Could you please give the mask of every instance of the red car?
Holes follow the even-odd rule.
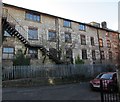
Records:
[[[97,77],[90,81],[90,87],[92,90],[99,89],[100,89],[100,80],[102,80],[103,84],[103,89],[105,90],[112,90],[112,87],[113,88],[117,88],[117,76],[116,72],[106,72],[104,73],[100,73]],[[110,88],[111,88],[111,89],[110,89]]]

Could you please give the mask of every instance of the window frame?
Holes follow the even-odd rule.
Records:
[[[80,35],[81,43],[81,45],[86,45],[86,36],[84,35]]]
[[[82,58],[83,60],[87,60],[88,59],[87,56],[87,49],[82,49]]]
[[[110,48],[111,48],[111,44],[110,40],[107,40],[107,47]]]
[[[6,47],[6,46],[2,48],[2,59],[5,60],[12,60],[14,57],[15,52],[15,48],[13,47]],[[4,48],[8,48],[8,51],[10,49],[14,50],[12,51],[14,52],[11,52],[7,51],[9,52],[4,52]],[[5,58],[3,57],[5,53],[6,55],[7,53],[7,58]],[[12,58],[8,57],[11,55],[12,55]]]
[[[105,55],[104,51],[100,51],[100,54],[101,60],[105,60]]]
[[[67,32],[65,32],[65,43],[72,43],[72,40],[71,33]],[[70,36],[69,37],[69,39],[68,39],[66,35]]]
[[[38,59],[38,49],[37,48],[29,48],[28,52],[30,59]],[[33,53],[29,52],[32,51]],[[36,51],[34,52],[34,51]],[[35,53],[36,52],[36,53]]]
[[[38,40],[38,28],[35,27],[28,27],[28,40]],[[32,36],[35,36],[33,35],[34,34],[29,32],[29,31],[35,32],[36,31],[37,37],[34,38]],[[32,35],[31,34],[32,34]]]
[[[25,20],[27,20],[37,22],[41,22],[41,15],[37,13],[30,12],[26,11],[25,14]],[[35,18],[36,15],[36,20]],[[39,16],[39,20],[38,18]]]
[[[11,37],[11,36],[8,32],[4,30],[4,35],[3,33],[4,37]]]
[[[112,60],[112,51],[108,51],[109,56],[109,60]]]
[[[64,20],[63,23],[63,27],[71,28],[71,21],[67,20]],[[66,23],[67,23],[67,24],[66,25]]]
[[[94,50],[92,50],[92,59],[95,60],[96,60],[96,51]]]
[[[79,24],[79,30],[82,31],[86,31],[86,25],[84,24]]]
[[[101,37],[99,40],[99,46],[102,47],[103,47],[103,39]]]
[[[49,30],[48,33],[48,41],[52,42],[56,42],[57,41],[56,36],[57,38],[56,31],[52,30]],[[55,34],[53,38],[53,36],[51,37],[50,38],[50,34]]]
[[[69,60],[70,63],[73,63],[73,53],[72,49],[68,48],[67,50],[66,48],[66,59]]]
[[[94,37],[90,37],[91,45],[94,46],[95,46]]]

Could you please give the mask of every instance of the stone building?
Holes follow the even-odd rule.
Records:
[[[3,35],[3,39],[2,58],[3,66],[6,66],[13,65],[12,59],[13,59],[16,53],[20,48],[24,52],[25,56],[29,56],[32,65],[49,64],[56,63],[56,64],[69,63],[75,63],[75,59],[76,59],[78,55],[82,61],[83,60],[86,64],[98,64],[102,63],[106,64],[111,63],[116,64],[118,54],[119,50],[118,48],[119,38],[119,33],[116,31],[107,28],[107,26],[106,22],[102,22],[101,26],[99,23],[94,22],[88,23],[90,24],[75,21],[68,19],[36,11],[35,11],[28,9],[7,4],[3,4],[3,15],[2,19]]]

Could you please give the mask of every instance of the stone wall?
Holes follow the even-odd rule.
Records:
[[[3,8],[7,8],[9,13],[18,21],[21,26],[23,26],[26,31],[28,31],[28,27],[33,27],[38,28],[38,40],[29,40],[28,38],[28,34],[21,31],[20,33],[32,44],[38,45],[42,45],[48,49],[51,48],[57,48],[57,42],[49,42],[48,39],[48,34],[49,30],[57,31],[55,32],[59,35],[57,35],[57,38],[59,38],[59,46],[62,50],[62,58],[60,59],[64,59],[66,52],[66,46],[69,46],[74,45],[72,48],[74,62],[75,62],[75,58],[79,55],[82,60],[82,49],[86,49],[87,51],[87,58],[88,59],[84,60],[86,64],[93,64],[92,55],[92,50],[95,50],[96,56],[96,60],[94,61],[96,64],[100,63],[100,58],[99,43],[98,34],[99,32],[99,38],[102,38],[103,40],[103,44],[104,46],[100,49],[104,51],[105,56],[105,60],[101,61],[104,63],[109,63],[109,60],[108,51],[112,51],[113,52],[113,56],[115,56],[114,50],[115,51],[116,51],[114,47],[118,43],[112,43],[116,40],[119,40],[116,38],[114,38],[114,41],[112,36],[113,34],[116,35],[112,32],[111,34],[110,32],[110,37],[107,38],[111,40],[112,46],[109,50],[109,48],[107,48],[107,44],[106,39],[107,41],[106,34],[106,30],[99,29],[98,32],[96,28],[90,26],[86,26],[86,30],[84,31],[79,30],[79,23],[77,22],[72,21],[71,23],[71,27],[70,28],[66,27],[63,27],[63,25],[64,19],[60,18],[59,18],[45,14],[40,13],[41,20],[40,22],[36,22],[28,20],[25,19],[25,13],[27,10],[17,8],[8,6],[10,7],[5,7]],[[72,43],[65,43],[65,32],[67,32],[71,33]],[[43,57],[40,51],[39,50],[38,60],[31,61],[31,63],[40,64],[40,63],[43,58]],[[17,43],[17,40],[13,43],[10,44],[15,44],[15,49],[22,48],[24,49],[24,45],[20,44],[20,42]],[[81,42],[80,35],[85,35],[86,39],[86,45],[81,45]],[[91,46],[91,44],[90,37],[94,37],[95,46]],[[52,63],[52,61],[47,58],[46,61],[46,63]],[[19,25],[16,25],[15,28],[18,29],[19,29]],[[114,57],[113,60],[114,63],[116,57]],[[15,22],[9,21],[10,22],[14,23]],[[57,22],[56,20],[57,18]],[[4,44],[5,46],[5,43]]]

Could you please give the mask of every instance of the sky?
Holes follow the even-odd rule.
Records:
[[[45,13],[61,17],[66,18],[72,20],[73,20],[84,23],[89,23],[93,21],[98,22],[96,23],[100,23],[104,21],[108,22],[107,23],[107,26],[109,29],[118,30],[118,3],[120,0],[1,0],[5,3],[6,3],[29,9],[34,10]]]

